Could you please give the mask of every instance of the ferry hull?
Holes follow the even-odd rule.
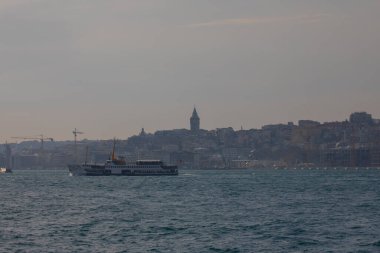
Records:
[[[178,175],[178,170],[176,167],[164,168],[153,168],[149,169],[139,168],[125,168],[119,167],[107,168],[106,166],[98,165],[68,165],[68,170],[69,168],[70,175],[75,176],[174,176]]]

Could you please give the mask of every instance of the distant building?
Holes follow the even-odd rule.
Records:
[[[374,121],[373,122],[372,115],[365,112],[355,112],[350,115],[350,123],[355,124],[368,125],[372,125]]]
[[[253,168],[258,166],[258,161],[254,160],[233,160],[229,161],[227,166],[228,166],[229,169],[242,169]]]
[[[299,120],[298,123],[299,127],[303,127],[301,128],[308,127],[316,127],[320,125],[320,122],[311,120]]]
[[[16,169],[35,168],[41,168],[44,166],[42,165],[44,161],[36,154],[30,154],[32,155],[26,154],[20,154],[15,156],[14,164],[14,168]]]
[[[170,153],[169,163],[172,164],[174,164],[182,167],[183,168],[195,168],[195,153],[187,151],[177,151],[179,152],[174,152]]]
[[[192,115],[190,119],[190,127],[191,131],[196,132],[198,132],[200,129],[200,119],[198,115],[195,106],[192,114]]]
[[[380,153],[378,148],[374,148],[363,146],[347,146],[345,147],[339,147],[328,149],[321,150],[321,164],[325,166],[334,166],[353,167],[357,166],[358,167],[379,166],[380,157],[379,155]]]

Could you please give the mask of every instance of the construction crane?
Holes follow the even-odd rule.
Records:
[[[35,136],[37,137],[10,137],[13,139],[30,140],[39,140],[41,143],[40,152],[39,156],[40,162],[43,168],[45,167],[45,162],[44,147],[44,143],[45,141],[49,141],[53,142],[54,140],[54,139],[50,137],[46,137],[42,134],[40,135]]]
[[[53,142],[54,140],[53,138],[49,137],[44,137],[44,135],[42,134],[40,135],[35,136],[37,137],[10,137],[13,139],[31,140],[39,140],[41,143],[41,151],[45,150],[44,149],[44,143],[45,141],[49,141]]]
[[[73,133],[74,137],[74,141],[76,145],[77,139],[77,135],[80,134],[85,134],[83,132],[79,131],[75,128],[72,133]]]
[[[77,162],[77,135],[81,134],[85,134],[83,132],[79,131],[75,128],[72,132],[74,136],[74,147],[75,151],[74,149],[75,153],[75,162]]]

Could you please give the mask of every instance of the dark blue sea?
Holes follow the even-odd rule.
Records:
[[[192,170],[180,171],[179,177],[70,177],[67,171],[16,171],[12,174],[0,174],[0,252],[380,252],[380,170],[374,169],[282,170],[259,169],[240,171]]]

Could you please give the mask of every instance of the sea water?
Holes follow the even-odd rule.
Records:
[[[373,169],[321,170],[290,170],[258,169],[237,171],[197,170],[181,170],[179,176],[142,177],[70,177],[67,170],[27,171],[16,171],[12,174],[0,174],[0,252],[380,252],[380,170]]]

